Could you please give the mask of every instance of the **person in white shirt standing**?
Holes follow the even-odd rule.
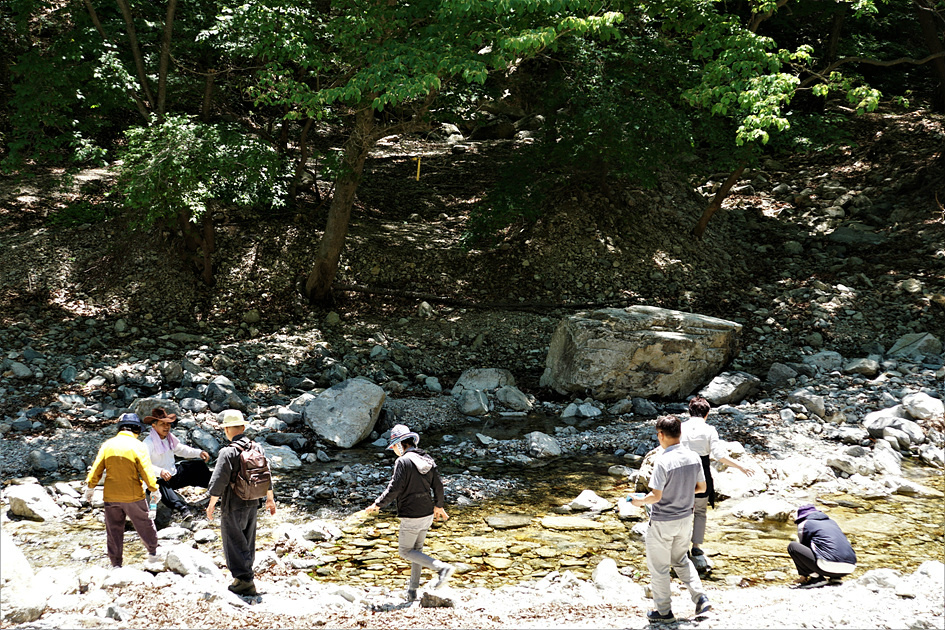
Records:
[[[728,457],[729,453],[720,439],[716,428],[706,422],[712,405],[703,397],[697,396],[690,400],[688,405],[690,418],[681,425],[681,444],[694,452],[700,457],[706,480],[707,490],[695,496],[691,556],[702,555],[703,551],[700,547],[704,541],[707,517],[707,508],[710,503],[714,508],[715,500],[714,485],[710,463],[712,459],[734,468],[749,476],[754,475],[754,470],[749,467],[744,467]]]
[[[184,444],[170,432],[172,425],[176,420],[176,414],[168,414],[163,408],[157,407],[142,421],[152,427],[144,442],[149,451],[153,472],[157,479],[162,502],[173,510],[181,512],[184,518],[191,518],[193,514],[190,508],[175,490],[188,486],[208,487],[211,473],[206,463],[211,458],[207,452]],[[177,462],[175,457],[181,457],[185,461]]]

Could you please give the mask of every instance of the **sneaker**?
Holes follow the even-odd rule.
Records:
[[[256,596],[257,594],[255,587],[254,581],[250,580],[248,581],[242,580],[238,580],[236,584],[231,584],[227,589],[240,596]]]
[[[704,551],[701,548],[697,547],[692,547],[691,551],[690,552],[690,556],[699,556],[704,555]]]
[[[676,621],[672,611],[670,611],[664,615],[665,614],[660,614],[658,610],[654,610],[647,613],[647,618],[650,622],[659,623],[673,623]]]
[[[406,598],[408,602],[412,602],[417,600],[417,589],[407,589],[406,594]]]
[[[155,554],[147,556],[144,563],[146,570],[155,571],[161,571],[165,568],[165,564],[163,558]]]
[[[438,580],[433,588],[440,588],[446,584],[454,572],[455,568],[452,564],[447,564],[438,570]]]
[[[696,603],[695,615],[700,615],[711,610],[712,607],[708,598],[706,595],[701,595]]]
[[[842,580],[838,577],[830,577],[827,581],[827,585],[831,585],[832,586],[836,585],[840,585]]]
[[[828,581],[826,578],[819,576],[811,576],[803,582],[798,584],[796,587],[798,589],[810,589],[822,587],[827,585]]]
[[[182,520],[193,520],[194,515],[190,507],[186,507],[181,510],[181,516]]]

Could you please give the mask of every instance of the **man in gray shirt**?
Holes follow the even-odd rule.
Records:
[[[669,623],[676,621],[671,609],[670,570],[675,569],[677,576],[686,584],[698,615],[712,609],[697,572],[687,554],[693,525],[693,508],[695,495],[706,490],[705,477],[700,458],[688,448],[680,445],[681,425],[679,417],[660,417],[656,423],[657,439],[664,450],[656,458],[649,485],[652,490],[642,498],[632,500],[633,505],[641,507],[645,504],[652,505],[650,521],[645,540],[648,567],[651,575],[651,589],[656,609],[647,613],[649,621]]]

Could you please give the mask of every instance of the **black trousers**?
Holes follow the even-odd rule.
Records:
[[[253,566],[255,555],[255,545],[257,521],[259,502],[254,500],[249,506],[239,501],[222,505],[220,513],[220,523],[224,557],[228,568],[234,577],[246,581],[252,581],[254,577]]]
[[[818,567],[816,558],[811,548],[805,546],[795,541],[788,544],[788,552],[794,562],[799,575],[806,577],[814,573],[827,578],[841,578],[847,574],[838,574],[824,571]]]
[[[158,484],[163,503],[174,510],[181,511],[187,508],[187,504],[174,490],[188,486],[208,487],[211,476],[211,472],[205,462],[201,459],[188,459],[176,463],[177,472],[169,481],[158,477]]]

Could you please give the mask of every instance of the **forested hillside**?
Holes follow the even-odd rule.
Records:
[[[539,243],[520,236],[544,233],[554,247],[557,232],[619,229],[622,222],[661,231],[662,211],[686,206],[695,240],[720,229],[709,220],[731,194],[773,160],[803,172],[805,161],[848,154],[875,140],[886,156],[882,130],[867,138],[849,125],[870,112],[907,117],[915,129],[893,159],[916,164],[916,222],[934,217],[942,143],[938,116],[945,108],[944,5],[940,2],[692,2],[478,1],[399,3],[305,1],[198,4],[78,1],[12,0],[2,6],[4,47],[0,55],[0,154],[7,191],[37,179],[43,191],[66,190],[31,217],[13,217],[12,227],[105,225],[112,235],[84,289],[93,292],[107,291],[109,269],[131,249],[160,251],[172,269],[188,273],[185,310],[207,311],[235,295],[243,303],[286,311],[339,298],[336,282],[366,284],[385,291],[401,288],[402,274],[352,277],[350,261],[366,243],[350,244],[351,225],[367,218],[389,223],[444,223],[475,266],[511,247],[517,260]],[[268,260],[262,291],[252,285],[213,289],[222,276],[246,276],[228,260],[219,243],[249,229],[256,257]],[[633,298],[607,289],[581,290],[601,281],[588,278],[565,291],[537,273],[514,281],[529,288],[527,301],[572,304]],[[476,301],[483,296],[429,279],[414,285],[419,294]],[[14,215],[34,211],[7,198],[4,210]],[[102,169],[90,180],[69,178],[82,169]],[[417,249],[437,241],[430,232]],[[410,258],[408,241],[396,245]]]

